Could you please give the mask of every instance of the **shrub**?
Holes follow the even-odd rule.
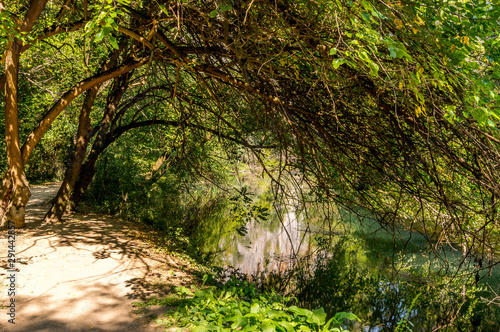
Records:
[[[259,293],[254,285],[245,281],[243,282],[232,279],[221,288],[213,287],[205,287],[201,289],[193,287],[189,289],[182,287],[177,288],[178,294],[185,299],[184,304],[179,306],[176,311],[164,321],[169,324],[187,328],[194,332],[211,331],[262,331],[269,332],[316,331],[320,332],[333,331],[344,331],[342,326],[344,319],[359,320],[354,314],[342,312],[327,320],[327,315],[322,308],[311,310],[287,305],[292,302],[293,298],[280,295],[273,291],[264,293]]]

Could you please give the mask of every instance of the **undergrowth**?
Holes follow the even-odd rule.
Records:
[[[166,300],[170,306],[176,306],[176,309],[156,321],[163,326],[180,328],[186,331],[200,332],[205,331],[244,331],[283,332],[299,331],[336,332],[345,331],[343,325],[345,319],[360,320],[353,313],[341,312],[327,320],[327,315],[322,307],[311,311],[291,304],[296,301],[293,297],[280,295],[274,291],[260,292],[253,283],[233,277],[223,284],[219,283],[214,286],[206,286],[207,276],[205,274],[203,286],[199,288],[191,285],[191,288],[181,287],[176,287],[177,297]],[[161,300],[155,299],[145,305],[168,304]]]

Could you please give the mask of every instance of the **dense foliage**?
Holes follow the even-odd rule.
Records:
[[[398,228],[422,233],[429,243],[428,250],[441,255],[445,244],[460,253],[461,265],[471,268],[471,288],[497,263],[500,236],[498,208],[500,194],[499,151],[500,47],[499,27],[500,7],[494,1],[416,0],[398,1],[358,0],[249,0],[163,0],[153,1],[127,0],[25,1],[0,1],[0,50],[4,59],[0,80],[4,113],[0,127],[6,135],[0,146],[7,152],[0,156],[0,170],[5,171],[0,190],[0,219],[24,226],[24,208],[29,198],[29,182],[59,179],[63,181],[45,221],[60,221],[64,213],[78,206],[85,194],[106,210],[153,224],[180,238],[188,237],[211,227],[217,219],[236,220],[229,228],[245,234],[244,221],[266,216],[266,209],[252,203],[240,180],[239,169],[259,174],[271,189],[276,206],[299,200],[298,210],[315,212],[316,224],[330,230],[339,219],[339,211],[349,210],[361,217],[366,211],[395,236]],[[230,214],[223,214],[230,202],[243,202]]]
[[[243,281],[233,277],[217,287],[205,287],[201,289],[193,288],[178,287],[176,292],[180,295],[177,303],[169,300],[169,304],[177,304],[179,308],[171,315],[161,320],[167,326],[187,327],[192,331],[232,331],[236,330],[247,331],[272,331],[281,332],[302,331],[333,332],[348,331],[342,327],[346,320],[360,320],[354,314],[345,312],[336,313],[333,317],[327,320],[327,316],[322,307],[313,311],[288,304],[293,302],[293,298],[282,296],[273,292],[261,292],[252,284],[247,281]],[[146,304],[138,304],[142,306],[152,305],[163,301],[151,300]],[[207,280],[207,274],[203,280]]]

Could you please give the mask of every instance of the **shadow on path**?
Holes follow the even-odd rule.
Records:
[[[94,214],[78,214],[68,217],[64,223],[52,224],[43,224],[42,219],[49,206],[46,204],[56,195],[58,184],[37,186],[32,189],[32,197],[27,208],[26,229],[16,230],[16,259],[24,263],[15,265],[19,270],[15,297],[16,309],[16,324],[7,323],[7,308],[0,309],[0,331],[48,331],[52,332],[69,331],[155,331],[153,327],[146,324],[145,320],[132,313],[132,302],[166,294],[175,286],[190,283],[192,276],[187,265],[182,268],[188,272],[179,272],[183,262],[164,254],[156,254],[153,246],[141,239],[141,233],[134,225],[112,217]],[[7,256],[7,240],[6,231],[1,231],[0,236],[0,258],[4,267]],[[3,307],[9,303],[5,281],[0,292],[0,303]],[[8,271],[3,268],[0,273],[4,274]]]

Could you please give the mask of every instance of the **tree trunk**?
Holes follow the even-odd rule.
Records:
[[[59,222],[67,208],[69,202],[76,182],[80,173],[81,168],[84,161],[92,130],[90,118],[90,114],[99,90],[101,84],[98,84],[87,91],[80,115],[75,148],[68,166],[65,173],[65,177],[55,198],[51,207],[44,218],[44,222]],[[115,65],[118,58],[123,48],[118,49],[110,55],[110,60],[105,63],[101,68],[101,72],[108,70]]]
[[[5,60],[6,77],[5,94],[5,130],[8,160],[10,177],[12,182],[12,187],[11,196],[7,187],[2,190],[7,195],[6,198],[10,198],[10,202],[3,208],[5,212],[2,219],[2,225],[13,223],[17,229],[24,227],[24,210],[30,195],[28,184],[24,175],[24,167],[20,148],[18,112],[18,83],[19,59],[21,42],[17,39],[8,43]],[[10,183],[6,182],[7,186]]]
[[[101,153],[125,131],[124,131],[117,135],[112,135],[112,133],[104,134],[96,139],[93,145],[90,153],[85,162],[81,168],[80,176],[76,182],[70,204],[72,209],[76,207],[83,197],[83,195],[92,181],[93,178],[97,170],[95,165]]]
[[[99,154],[93,154],[92,159],[88,159],[83,165],[81,169],[80,176],[77,181],[74,188],[73,193],[71,197],[70,206],[73,210],[79,203],[83,197],[84,194],[91,182],[96,172],[95,164],[98,158]]]
[[[103,142],[106,138],[106,134],[120,102],[128,86],[128,82],[132,72],[130,72],[115,79],[112,90],[108,96],[106,108],[97,136],[87,160],[83,166],[81,166],[85,153],[82,154],[82,158],[78,159],[79,166],[71,164],[72,167],[71,174],[67,175],[70,179],[72,183],[64,184],[66,188],[60,187],[61,196],[58,192],[56,200],[51,209],[45,218],[45,221],[59,221],[68,206],[72,209],[76,206],[75,201],[71,196],[76,197],[79,203],[84,192],[92,180],[95,173],[95,164],[100,154],[108,144],[104,146]],[[81,172],[80,178],[77,183],[78,176]]]
[[[0,82],[5,88],[5,131],[9,169],[2,181],[2,188],[0,191],[0,220],[2,225],[9,223],[13,224],[17,228],[24,227],[25,213],[25,207],[31,194],[29,188],[27,180],[24,173],[24,165],[21,153],[19,133],[18,108],[18,83],[19,63],[22,44],[21,40],[13,38],[8,43],[5,53],[5,72]],[[29,33],[45,7],[47,0],[33,0],[22,22],[18,27],[20,32]],[[3,5],[0,11],[4,10]]]
[[[74,189],[70,205],[73,210],[81,200],[84,193],[90,184],[96,172],[95,165],[99,156],[114,139],[107,134],[119,104],[127,88],[131,73],[117,78],[114,83],[113,89],[110,93],[108,97],[106,108],[98,133],[88,157],[81,169],[81,173],[80,177],[76,183]]]
[[[44,219],[45,222],[55,222],[60,221],[66,209],[83,162],[84,161],[90,136],[91,127],[90,116],[93,104],[98,92],[99,86],[96,86],[88,91],[80,114],[78,131],[77,132],[77,138],[75,146],[75,150],[71,158],[70,164],[68,166],[65,173],[65,177],[51,207],[47,213]]]
[[[12,192],[12,181],[9,170],[4,175],[2,179],[2,183],[0,189],[0,221],[3,220]]]

